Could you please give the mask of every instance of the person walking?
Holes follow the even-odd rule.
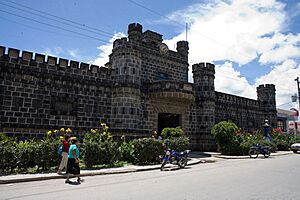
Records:
[[[69,141],[70,137],[69,135],[65,135],[65,137],[63,141],[62,142],[62,147],[61,160],[60,165],[58,169],[57,174],[62,174],[62,170],[64,169],[67,170],[68,158],[68,154],[70,145]]]
[[[263,126],[263,133],[264,139],[270,142],[274,141],[273,140],[270,134],[271,130],[271,128],[269,124],[269,121],[267,120],[265,120],[265,122]]]
[[[72,183],[70,180],[70,174],[76,175],[77,177],[77,183],[79,184],[81,183],[80,174],[79,157],[80,153],[79,152],[79,146],[80,144],[76,137],[72,138],[71,139],[71,143],[72,143],[69,149],[68,160],[68,165],[66,175],[67,173],[67,178],[65,182],[66,183]]]

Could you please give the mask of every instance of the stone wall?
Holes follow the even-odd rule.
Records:
[[[48,130],[63,127],[70,127],[77,133],[99,126],[99,121],[108,123],[111,131],[114,135],[124,135],[136,137],[148,136],[151,130],[158,128],[159,120],[159,114],[171,114],[178,117],[179,124],[190,139],[192,149],[212,151],[216,149],[216,144],[210,132],[213,125],[223,120],[229,120],[246,130],[260,129],[264,120],[268,119],[272,125],[276,125],[275,85],[262,85],[257,88],[258,99],[254,100],[214,91],[215,67],[210,63],[201,63],[193,65],[193,71],[194,83],[188,83],[188,42],[184,41],[177,42],[176,51],[171,51],[163,42],[162,35],[148,30],[144,32],[142,25],[133,23],[128,26],[128,37],[115,40],[106,67],[102,67],[39,54],[13,49],[0,48],[0,132],[22,136],[42,135]]]
[[[223,93],[219,92],[215,92],[216,100],[216,123],[224,120],[228,121],[229,120],[233,122],[240,127],[247,131],[251,131],[255,129],[259,129],[264,121],[264,119],[262,115],[262,111],[257,100],[250,99],[237,96]]]
[[[100,119],[109,119],[111,111],[111,92],[110,69],[63,59],[48,56],[46,60],[44,55],[23,51],[21,55],[19,50],[13,49],[9,49],[6,55],[4,47],[0,47],[2,54],[0,54],[0,79],[1,107],[0,111],[1,123],[1,131],[19,133],[20,131],[12,131],[17,128],[28,129],[28,133],[41,133],[40,129],[52,129],[65,126],[80,129],[86,129],[97,126]],[[27,131],[21,131],[23,134]]]

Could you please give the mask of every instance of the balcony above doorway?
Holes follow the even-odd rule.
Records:
[[[187,83],[172,81],[161,81],[149,84],[148,90],[151,98],[177,101],[184,102],[190,102],[194,101],[193,87],[192,83]]]

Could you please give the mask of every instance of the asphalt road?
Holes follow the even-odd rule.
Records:
[[[80,185],[73,185],[65,184],[63,179],[0,185],[0,199],[52,199],[50,200],[67,199],[99,199],[103,200],[110,199],[116,200],[139,199],[145,200],[152,199],[158,200],[163,199],[181,200],[188,199],[220,199],[232,199],[251,200],[258,199],[277,200],[275,199],[285,200],[300,199],[300,154],[278,156],[267,159],[260,158],[256,159],[224,160],[214,163],[200,164],[188,167],[182,170],[162,171],[158,170],[124,174],[85,177],[85,181]]]

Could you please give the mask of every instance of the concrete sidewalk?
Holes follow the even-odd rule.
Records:
[[[128,173],[144,171],[153,170],[159,170],[161,165],[157,165],[152,165],[142,166],[130,165],[123,167],[115,168],[111,168],[95,170],[81,170],[81,177],[88,176],[102,175],[113,174]],[[58,179],[65,178],[67,177],[64,175],[59,175],[56,173],[42,173],[40,174],[18,174],[14,175],[0,176],[0,184],[5,184],[22,182],[35,181],[54,179]],[[211,157],[212,158],[192,158],[188,161],[188,165],[193,165],[201,163],[204,163],[215,162],[215,158]],[[175,165],[168,164],[164,167],[166,168],[170,168]]]
[[[113,174],[128,173],[144,171],[153,170],[160,170],[160,164],[158,165],[138,166],[134,165],[130,165],[123,167],[115,168],[111,168],[96,170],[81,170],[81,177],[88,176],[102,175]],[[54,179],[61,179],[67,177],[64,175],[59,175],[55,173],[43,173],[39,174],[18,174],[14,175],[0,176],[0,184],[5,184],[22,182],[35,181]],[[219,153],[213,152],[190,152],[190,160],[188,161],[188,165],[193,165],[203,163],[211,163],[215,162],[219,160],[228,159],[249,159],[249,156],[226,156]],[[273,156],[286,155],[294,153],[288,150],[287,152],[281,152],[271,153],[271,157]],[[166,164],[166,168],[172,169],[176,169],[176,165]]]

